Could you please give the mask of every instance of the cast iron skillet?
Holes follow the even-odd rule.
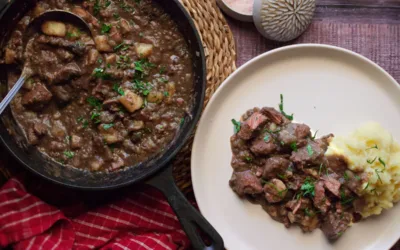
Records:
[[[86,190],[107,190],[114,189],[140,182],[146,182],[162,191],[175,212],[195,249],[223,249],[223,239],[198,211],[192,207],[174,183],[172,175],[172,166],[168,164],[189,138],[199,118],[202,109],[206,84],[206,78],[205,58],[201,40],[192,20],[186,11],[177,0],[154,0],[173,18],[186,39],[193,58],[193,66],[195,75],[194,88],[194,99],[190,114],[187,115],[179,133],[173,143],[156,157],[138,165],[120,172],[106,173],[93,173],[64,167],[55,162],[46,160],[38,151],[27,145],[20,131],[13,118],[9,108],[2,114],[0,126],[0,140],[5,147],[16,158],[28,169],[48,180],[68,187]],[[0,26],[0,48],[3,48],[16,24],[32,6],[35,1],[17,0],[0,0],[0,23],[4,24]],[[7,85],[6,74],[7,68],[3,65],[0,69],[0,85],[3,97]],[[208,247],[199,236],[198,228],[208,235],[212,243]]]

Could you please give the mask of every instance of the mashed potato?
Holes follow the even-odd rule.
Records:
[[[360,193],[366,201],[366,205],[361,214],[364,218],[373,215],[377,215],[381,213],[383,209],[388,209],[394,206],[392,205],[400,200],[400,145],[395,141],[390,133],[379,124],[374,122],[370,122],[365,124],[357,129],[351,134],[347,136],[339,136],[334,138],[331,142],[326,155],[342,155],[346,158],[349,168],[354,171],[362,171],[366,173]]]

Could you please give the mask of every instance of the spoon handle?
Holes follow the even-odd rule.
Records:
[[[7,94],[0,104],[0,115],[2,114],[5,109],[20,89],[24,83],[25,81],[25,76],[23,75],[21,75],[17,82],[16,82],[12,88]]]

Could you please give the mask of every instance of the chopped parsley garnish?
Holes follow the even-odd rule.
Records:
[[[265,142],[269,141],[270,137],[268,134],[266,135],[265,136],[263,139]]]
[[[123,42],[113,48],[115,52],[116,51],[120,50],[123,51],[124,51],[130,48],[128,47],[131,45],[127,44],[126,44]]]
[[[74,157],[75,153],[71,151],[64,151],[64,155],[68,158],[70,158],[70,159]]]
[[[164,92],[163,94],[165,97],[169,97],[169,92],[165,91]]]
[[[379,149],[377,144],[373,145],[375,146],[365,149],[367,150],[374,149]]]
[[[98,64],[102,64],[103,62],[103,61],[100,57],[97,61]]]
[[[353,177],[357,180],[361,180],[360,176],[356,175]]]
[[[120,95],[124,96],[125,94],[125,93],[122,87],[117,84],[114,84],[113,86],[113,90],[115,91]]]
[[[315,140],[316,136],[318,132],[318,131],[317,129],[312,137],[312,140]]]
[[[94,4],[93,10],[93,14],[96,16],[99,14],[101,6],[100,8],[100,0],[96,0]]]
[[[280,111],[285,117],[291,121],[293,120],[293,114],[291,115],[286,114],[284,110],[283,97],[282,93],[281,95],[280,93],[280,102],[279,107]]]
[[[350,196],[351,197],[346,197],[346,195],[343,189],[340,192],[341,200],[341,204],[344,205],[352,202],[355,198]]]
[[[319,170],[318,175],[322,174],[321,173],[321,171],[324,165],[323,164],[322,162],[319,167]]]
[[[164,82],[165,83],[169,81],[163,77],[162,77],[158,79],[161,81],[159,82]]]
[[[104,7],[106,8],[111,5],[111,1],[109,0],[107,0],[105,3]]]
[[[110,31],[112,26],[111,24],[107,24],[103,23],[101,27],[101,33],[104,34],[108,34]]]
[[[111,123],[112,124],[103,124],[103,128],[106,130],[107,130],[113,127],[115,125]]]
[[[95,68],[93,72],[93,76],[95,76],[97,78],[104,79],[102,80],[107,80],[111,79],[111,75],[110,74],[105,72],[105,69],[101,68]]]
[[[253,160],[253,158],[248,156],[244,158],[246,159],[245,160],[248,162],[252,162]]]
[[[277,133],[281,131],[281,129],[278,129],[274,131],[270,130],[266,130],[267,132],[272,134],[273,133]]]
[[[166,67],[164,66],[160,66],[159,73],[162,74],[166,71]]]
[[[308,208],[305,208],[304,211],[305,215],[309,217],[313,217],[314,215],[314,214],[311,210],[311,213]]]
[[[281,174],[277,174],[277,175],[280,179],[285,180],[286,178],[286,176]]]
[[[182,126],[184,124],[185,120],[186,119],[182,118],[180,120],[180,126]]]
[[[91,96],[86,99],[86,100],[89,104],[90,105],[96,108],[101,108],[102,104],[102,102],[98,99],[92,96]]]
[[[311,146],[311,145],[308,144],[306,148],[309,155],[310,156],[312,156],[313,152],[313,150]]]
[[[379,156],[379,159],[378,159],[380,163],[385,167],[383,168],[386,168],[386,164]]]
[[[292,142],[290,145],[291,149],[295,152],[297,152],[298,151],[297,144],[296,142]]]
[[[312,178],[307,177],[301,187],[300,190],[303,191],[303,196],[310,196],[314,197],[315,195],[315,187],[314,182],[310,179]]]
[[[145,96],[147,96],[150,92],[152,88],[152,87],[149,82],[145,83],[145,82],[139,80],[135,80],[134,83],[133,88],[138,91]]]
[[[370,183],[368,181],[367,184],[363,190],[366,190],[369,186]]]
[[[113,16],[115,19],[120,19],[120,15],[116,13],[114,13]]]
[[[234,133],[236,134],[240,131],[241,127],[241,123],[240,122],[235,120],[236,119],[232,119],[231,121],[234,126]]]
[[[77,30],[72,32],[67,32],[66,35],[67,38],[75,38],[80,36],[80,32],[81,31]]]
[[[367,159],[367,163],[371,164],[374,163],[377,157],[376,157],[372,160]]]
[[[95,110],[93,110],[91,116],[91,120],[96,124],[101,122],[99,118],[100,117],[100,113],[99,113]]]
[[[383,170],[381,170],[375,169],[375,172],[377,176],[379,181],[380,181],[381,184],[383,184],[383,183],[379,174],[379,173],[383,173]]]
[[[138,61],[136,61],[134,62],[135,68],[135,70],[142,72],[145,72],[146,69],[151,68],[155,66],[152,62],[151,64],[147,59],[142,59]]]
[[[346,171],[345,171],[343,176],[346,182],[348,179],[349,181],[349,177]]]

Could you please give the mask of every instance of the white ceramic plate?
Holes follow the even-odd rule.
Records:
[[[229,139],[233,132],[232,118],[238,119],[247,110],[254,107],[272,106],[278,108],[280,93],[284,95],[285,110],[289,113],[294,113],[295,120],[310,125],[312,129],[319,130],[319,135],[330,133],[343,134],[349,133],[362,123],[373,120],[380,123],[392,133],[395,139],[400,140],[400,89],[396,81],[381,68],[369,60],[351,51],[327,45],[305,44],[281,48],[264,54],[248,62],[228,78],[213,96],[202,116],[194,141],[191,166],[194,191],[200,210],[222,236],[228,249],[273,249],[319,250],[324,249],[388,249],[400,238],[400,204],[380,215],[355,224],[335,243],[329,243],[319,229],[309,234],[303,234],[299,228],[293,226],[287,230],[283,224],[276,222],[259,206],[238,198],[229,187],[228,182],[233,172],[230,165],[231,153]]]

